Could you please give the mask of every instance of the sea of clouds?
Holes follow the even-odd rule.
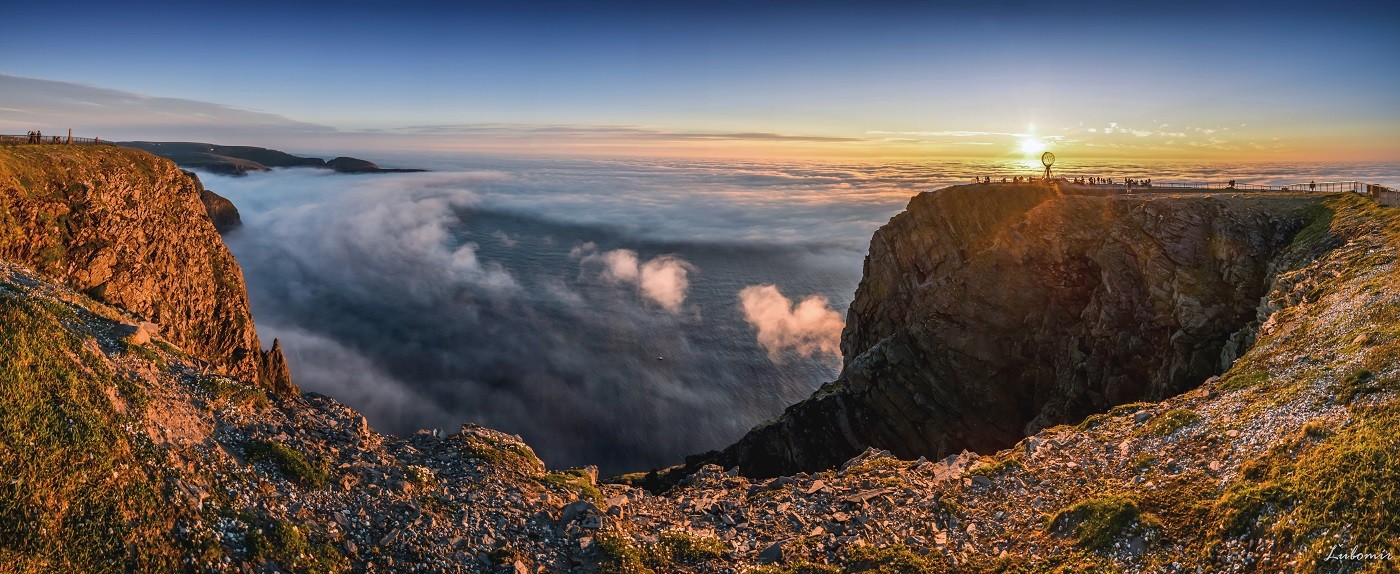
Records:
[[[263,343],[281,339],[295,380],[304,390],[325,393],[362,411],[377,429],[400,434],[473,422],[522,435],[551,466],[599,464],[606,473],[673,465],[685,455],[723,447],[838,374],[839,337],[871,234],[917,193],[978,175],[1027,172],[1031,166],[1015,162],[854,164],[419,157],[401,162],[436,170],[430,173],[351,175],[301,168],[235,178],[201,173],[205,185],[235,202],[246,225],[225,238],[243,267]],[[1089,174],[1220,179],[1227,174],[1181,165],[1077,166]],[[1257,178],[1292,178],[1283,168],[1249,166]]]

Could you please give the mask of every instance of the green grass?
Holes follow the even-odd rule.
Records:
[[[1140,510],[1135,500],[1121,495],[1107,495],[1083,500],[1056,514],[1050,521],[1049,528],[1052,533],[1069,536],[1082,548],[1101,551],[1111,549],[1115,542],[1128,537],[1160,530],[1160,525],[1156,519]]]
[[[1135,413],[1146,408],[1152,407],[1156,403],[1146,402],[1135,402],[1114,406],[1107,412],[1111,416],[1120,416]]]
[[[932,561],[903,546],[893,546],[881,549],[868,545],[858,545],[847,548],[843,553],[842,562],[847,572],[854,573],[889,574],[933,574],[943,571],[941,561]]]
[[[781,565],[766,565],[756,567],[747,571],[750,574],[844,574],[844,570],[837,566],[819,563],[806,560],[794,560]]]
[[[1072,428],[1080,431],[1091,430],[1100,424],[1110,420],[1111,416],[1105,413],[1096,414],[1090,415]]]
[[[981,462],[969,469],[966,473],[967,476],[978,475],[988,477],[992,477],[999,474],[1022,468],[1022,464],[1019,458],[1019,451],[997,457],[992,457],[988,462]]]
[[[1219,385],[1220,390],[1225,391],[1234,391],[1254,387],[1266,382],[1270,379],[1270,374],[1266,371],[1259,370],[1253,371],[1241,371],[1238,369],[1232,369],[1225,377]]]
[[[643,562],[650,567],[662,571],[673,571],[678,564],[691,565],[705,563],[720,558],[727,551],[727,547],[715,538],[700,536],[677,530],[661,532],[656,543],[645,545],[643,549]]]
[[[517,443],[505,441],[496,441],[481,435],[464,432],[457,435],[465,444],[468,454],[474,458],[486,461],[492,465],[509,467],[522,470],[528,474],[538,474],[544,472],[544,465],[528,447]]]
[[[290,447],[274,441],[255,441],[248,444],[245,448],[249,462],[270,462],[280,470],[283,476],[303,486],[316,489],[324,488],[328,483],[329,478],[326,470],[310,463],[302,453]]]
[[[1378,376],[1373,372],[1364,368],[1356,371],[1347,376],[1335,389],[1339,403],[1350,403],[1362,396],[1378,393],[1389,390],[1395,390],[1400,387],[1400,378],[1392,377],[1387,378]]]
[[[330,574],[348,570],[349,564],[345,556],[328,543],[312,544],[299,527],[282,521],[255,521],[256,526],[251,525],[245,540],[247,556],[251,559],[269,559],[297,574]]]
[[[630,574],[657,574],[674,572],[683,566],[693,566],[711,562],[723,556],[728,547],[715,538],[699,536],[678,530],[660,532],[655,543],[638,544],[622,533],[606,531],[595,535],[595,544],[599,553],[599,571],[603,573]]]
[[[603,505],[603,494],[593,482],[588,471],[581,469],[566,469],[568,470],[546,472],[539,480],[543,485],[566,491],[576,493],[580,499],[586,500],[598,505]]]
[[[103,361],[86,347],[83,339],[64,325],[77,319],[66,306],[0,289],[0,402],[0,530],[0,562],[10,572],[166,571],[175,569],[179,548],[169,537],[176,511],[164,503],[161,494],[163,471],[144,471],[148,468],[160,469],[163,458],[144,437],[120,432],[126,418],[118,413],[103,389],[131,389],[120,385]]]
[[[1145,452],[1139,452],[1132,457],[1129,464],[1131,468],[1138,472],[1146,471],[1156,464],[1158,457]]]
[[[593,539],[599,555],[599,572],[610,574],[657,574],[644,563],[642,551],[624,534],[613,532],[601,532]]]
[[[194,378],[194,384],[207,393],[214,402],[226,402],[258,409],[267,408],[271,403],[266,392],[262,389],[225,376],[217,375],[202,375]]]
[[[1327,434],[1304,428],[1294,440],[1282,442],[1244,467],[1241,478],[1230,486],[1212,508],[1213,528],[1218,537],[1229,538],[1247,533],[1304,549],[1300,572],[1328,571],[1325,558],[1334,543],[1366,552],[1388,552],[1400,556],[1400,514],[1394,511],[1395,501],[1400,500],[1400,404],[1395,399],[1375,406],[1353,406],[1353,421]]]
[[[1146,434],[1159,437],[1169,436],[1179,430],[1200,420],[1200,416],[1193,411],[1178,408],[1166,411],[1153,418],[1144,425],[1141,431]]]

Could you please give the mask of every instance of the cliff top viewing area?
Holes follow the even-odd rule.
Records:
[[[1048,178],[1029,176],[985,176],[974,179],[974,184],[988,187],[1010,185],[1055,185],[1061,192],[1089,195],[1156,193],[1222,193],[1245,192],[1316,193],[1337,193],[1350,192],[1370,197],[1387,206],[1400,207],[1400,192],[1382,185],[1352,180],[1342,181],[1312,181],[1279,185],[1244,183],[1232,180],[1225,182],[1156,182],[1149,178],[1105,178],[1094,176],[1057,176]]]
[[[45,134],[41,131],[32,131],[26,134],[6,134],[0,135],[0,145],[25,145],[34,144],[57,145],[115,145],[115,143],[97,138],[74,137],[69,129],[66,135]]]

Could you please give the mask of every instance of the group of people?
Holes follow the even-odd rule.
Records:
[[[63,136],[50,136],[47,140],[40,130],[27,131],[27,143],[32,144],[36,144],[51,143],[55,144],[72,143],[82,143],[87,141],[81,139],[75,140],[70,136],[66,142]],[[102,143],[99,138],[92,138],[91,143],[95,144]]]
[[[1081,185],[1118,185],[1151,187],[1153,181],[1149,178],[1142,179],[1134,178],[1122,178],[1121,183],[1113,178],[1108,178],[1093,176],[1072,177],[1069,181],[1074,184]],[[999,183],[1010,183],[1014,184],[1038,182],[1043,179],[1031,176],[1015,176],[1011,177],[1002,177]],[[993,179],[989,176],[972,177],[972,183],[991,184]]]
[[[28,143],[34,144],[45,143],[41,131],[28,131]],[[51,143],[62,143],[61,136],[52,136]]]
[[[1085,177],[1077,177],[1072,180],[1074,184],[1087,185],[1119,185],[1151,187],[1153,181],[1149,178],[1142,179],[1134,178],[1123,178],[1121,184],[1113,178],[1107,178],[1092,176]]]
[[[1040,178],[1037,178],[1029,176],[1016,176],[1009,178],[1003,176],[999,182],[1003,184],[1012,183],[1014,184],[1029,183],[1040,181]],[[975,184],[979,183],[984,184],[991,184],[993,179],[989,176],[982,176],[980,177],[973,177],[971,181]]]

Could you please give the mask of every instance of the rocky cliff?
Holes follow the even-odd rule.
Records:
[[[286,167],[309,167],[330,169],[343,173],[398,173],[427,171],[422,169],[382,168],[369,161],[350,157],[338,157],[328,161],[314,157],[303,157],[272,149],[249,146],[228,146],[197,142],[164,142],[131,141],[118,143],[118,145],[140,149],[171,160],[184,167],[196,168],[223,175],[244,176],[251,172],[269,171],[273,168]]]
[[[0,258],[29,266],[96,299],[121,306],[158,325],[162,335],[202,360],[233,375],[258,381],[275,392],[296,392],[278,350],[261,350],[248,305],[241,270],[222,242],[202,202],[203,188],[198,179],[170,162],[140,151],[109,146],[0,146]]]
[[[939,458],[964,449],[992,453],[1050,425],[1074,422],[1119,404],[1174,396],[1229,368],[1250,345],[1268,304],[1261,300],[1277,276],[1300,262],[1282,257],[1299,231],[1316,219],[1322,197],[1297,194],[1105,193],[1040,186],[971,185],[921,194],[874,236],[842,338],[845,363],[841,377],[772,421],[757,428],[713,460],[759,477],[834,467],[870,446],[902,456]]]

